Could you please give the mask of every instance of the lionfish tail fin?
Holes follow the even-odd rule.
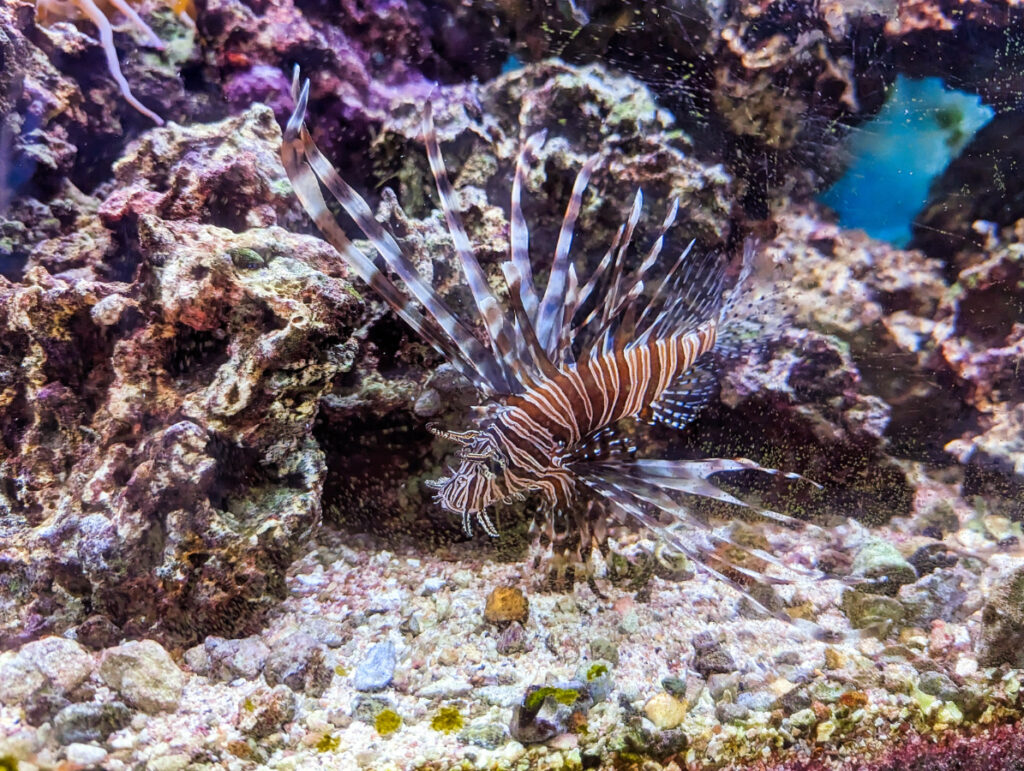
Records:
[[[747,238],[744,243],[742,260],[739,275],[724,297],[719,312],[719,326],[716,350],[721,358],[734,358],[750,354],[777,339],[790,327],[792,314],[785,299],[786,286],[783,282],[772,279],[769,275],[771,268],[763,262],[759,263],[760,244],[755,238]]]

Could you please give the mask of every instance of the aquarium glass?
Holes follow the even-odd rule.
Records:
[[[382,770],[1012,769],[1024,767],[1024,7],[1014,1],[767,0],[0,0],[0,769],[357,769]]]

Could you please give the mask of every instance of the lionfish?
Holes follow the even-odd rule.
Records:
[[[543,292],[536,286],[529,254],[529,232],[520,203],[529,161],[547,139],[543,131],[527,137],[518,154],[511,189],[508,259],[500,265],[508,292],[508,310],[503,309],[473,251],[441,153],[429,102],[424,107],[422,135],[443,214],[484,334],[480,340],[470,325],[458,318],[422,276],[392,234],[376,221],[368,204],[341,176],[317,147],[304,123],[310,88],[308,78],[300,88],[298,66],[291,82],[294,106],[281,147],[282,161],[301,204],[346,263],[423,339],[474,385],[481,398],[464,431],[429,429],[459,446],[457,468],[428,485],[436,490],[436,502],[459,517],[468,536],[475,520],[488,535],[498,536],[487,510],[537,493],[550,523],[572,518],[583,527],[601,502],[620,518],[635,520],[715,577],[733,586],[762,612],[792,623],[789,615],[768,610],[744,585],[789,582],[767,576],[768,565],[815,579],[826,575],[813,569],[789,565],[764,550],[739,543],[699,519],[686,504],[684,496],[698,496],[738,506],[785,525],[802,528],[807,523],[746,503],[710,482],[714,474],[752,470],[802,480],[798,474],[778,471],[745,458],[685,460],[639,459],[616,423],[627,418],[681,428],[693,420],[715,391],[717,358],[748,347],[759,299],[748,287],[757,244],[747,240],[738,277],[727,289],[725,261],[698,258],[692,240],[648,296],[643,291],[679,209],[674,199],[650,248],[634,272],[625,270],[626,255],[641,215],[643,194],[637,189],[630,212],[594,271],[582,285],[570,257],[576,221],[598,157],[593,155],[580,167],[566,208]],[[381,256],[375,261],[354,246],[327,208],[320,184],[332,194]],[[738,550],[755,566],[740,565],[721,552]]]

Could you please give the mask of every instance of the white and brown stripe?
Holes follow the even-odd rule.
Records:
[[[560,459],[570,455],[584,439],[623,418],[636,417],[649,410],[674,380],[691,367],[700,356],[714,348],[717,324],[712,319],[686,335],[656,341],[648,345],[636,345],[567,367],[555,377],[544,379],[525,393],[510,398],[485,432],[493,435],[512,471],[512,477],[506,477],[534,490],[548,475],[561,479],[565,472]],[[510,484],[509,492],[521,491]]]

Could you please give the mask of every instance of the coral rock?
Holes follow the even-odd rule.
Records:
[[[172,711],[177,709],[187,677],[178,667],[163,647],[151,640],[129,642],[104,652],[99,671],[101,679],[110,687],[120,693],[129,704],[147,712]]]
[[[130,164],[118,167],[122,185],[101,207],[102,221],[38,247],[21,284],[0,280],[0,429],[0,474],[11,482],[0,491],[0,510],[11,513],[0,556],[14,580],[0,586],[0,646],[13,644],[80,623],[84,606],[109,619],[118,630],[107,636],[151,634],[186,645],[210,633],[244,634],[283,587],[283,573],[319,520],[325,462],[309,432],[322,394],[346,362],[331,352],[350,331],[361,307],[344,280],[332,278],[337,258],[322,242],[270,227],[291,205],[276,154],[280,136],[268,109],[260,108],[216,126],[160,129],[135,146]],[[233,214],[224,222],[245,232],[196,222],[210,217],[210,207]],[[245,147],[224,145],[225,132],[236,135]]]

